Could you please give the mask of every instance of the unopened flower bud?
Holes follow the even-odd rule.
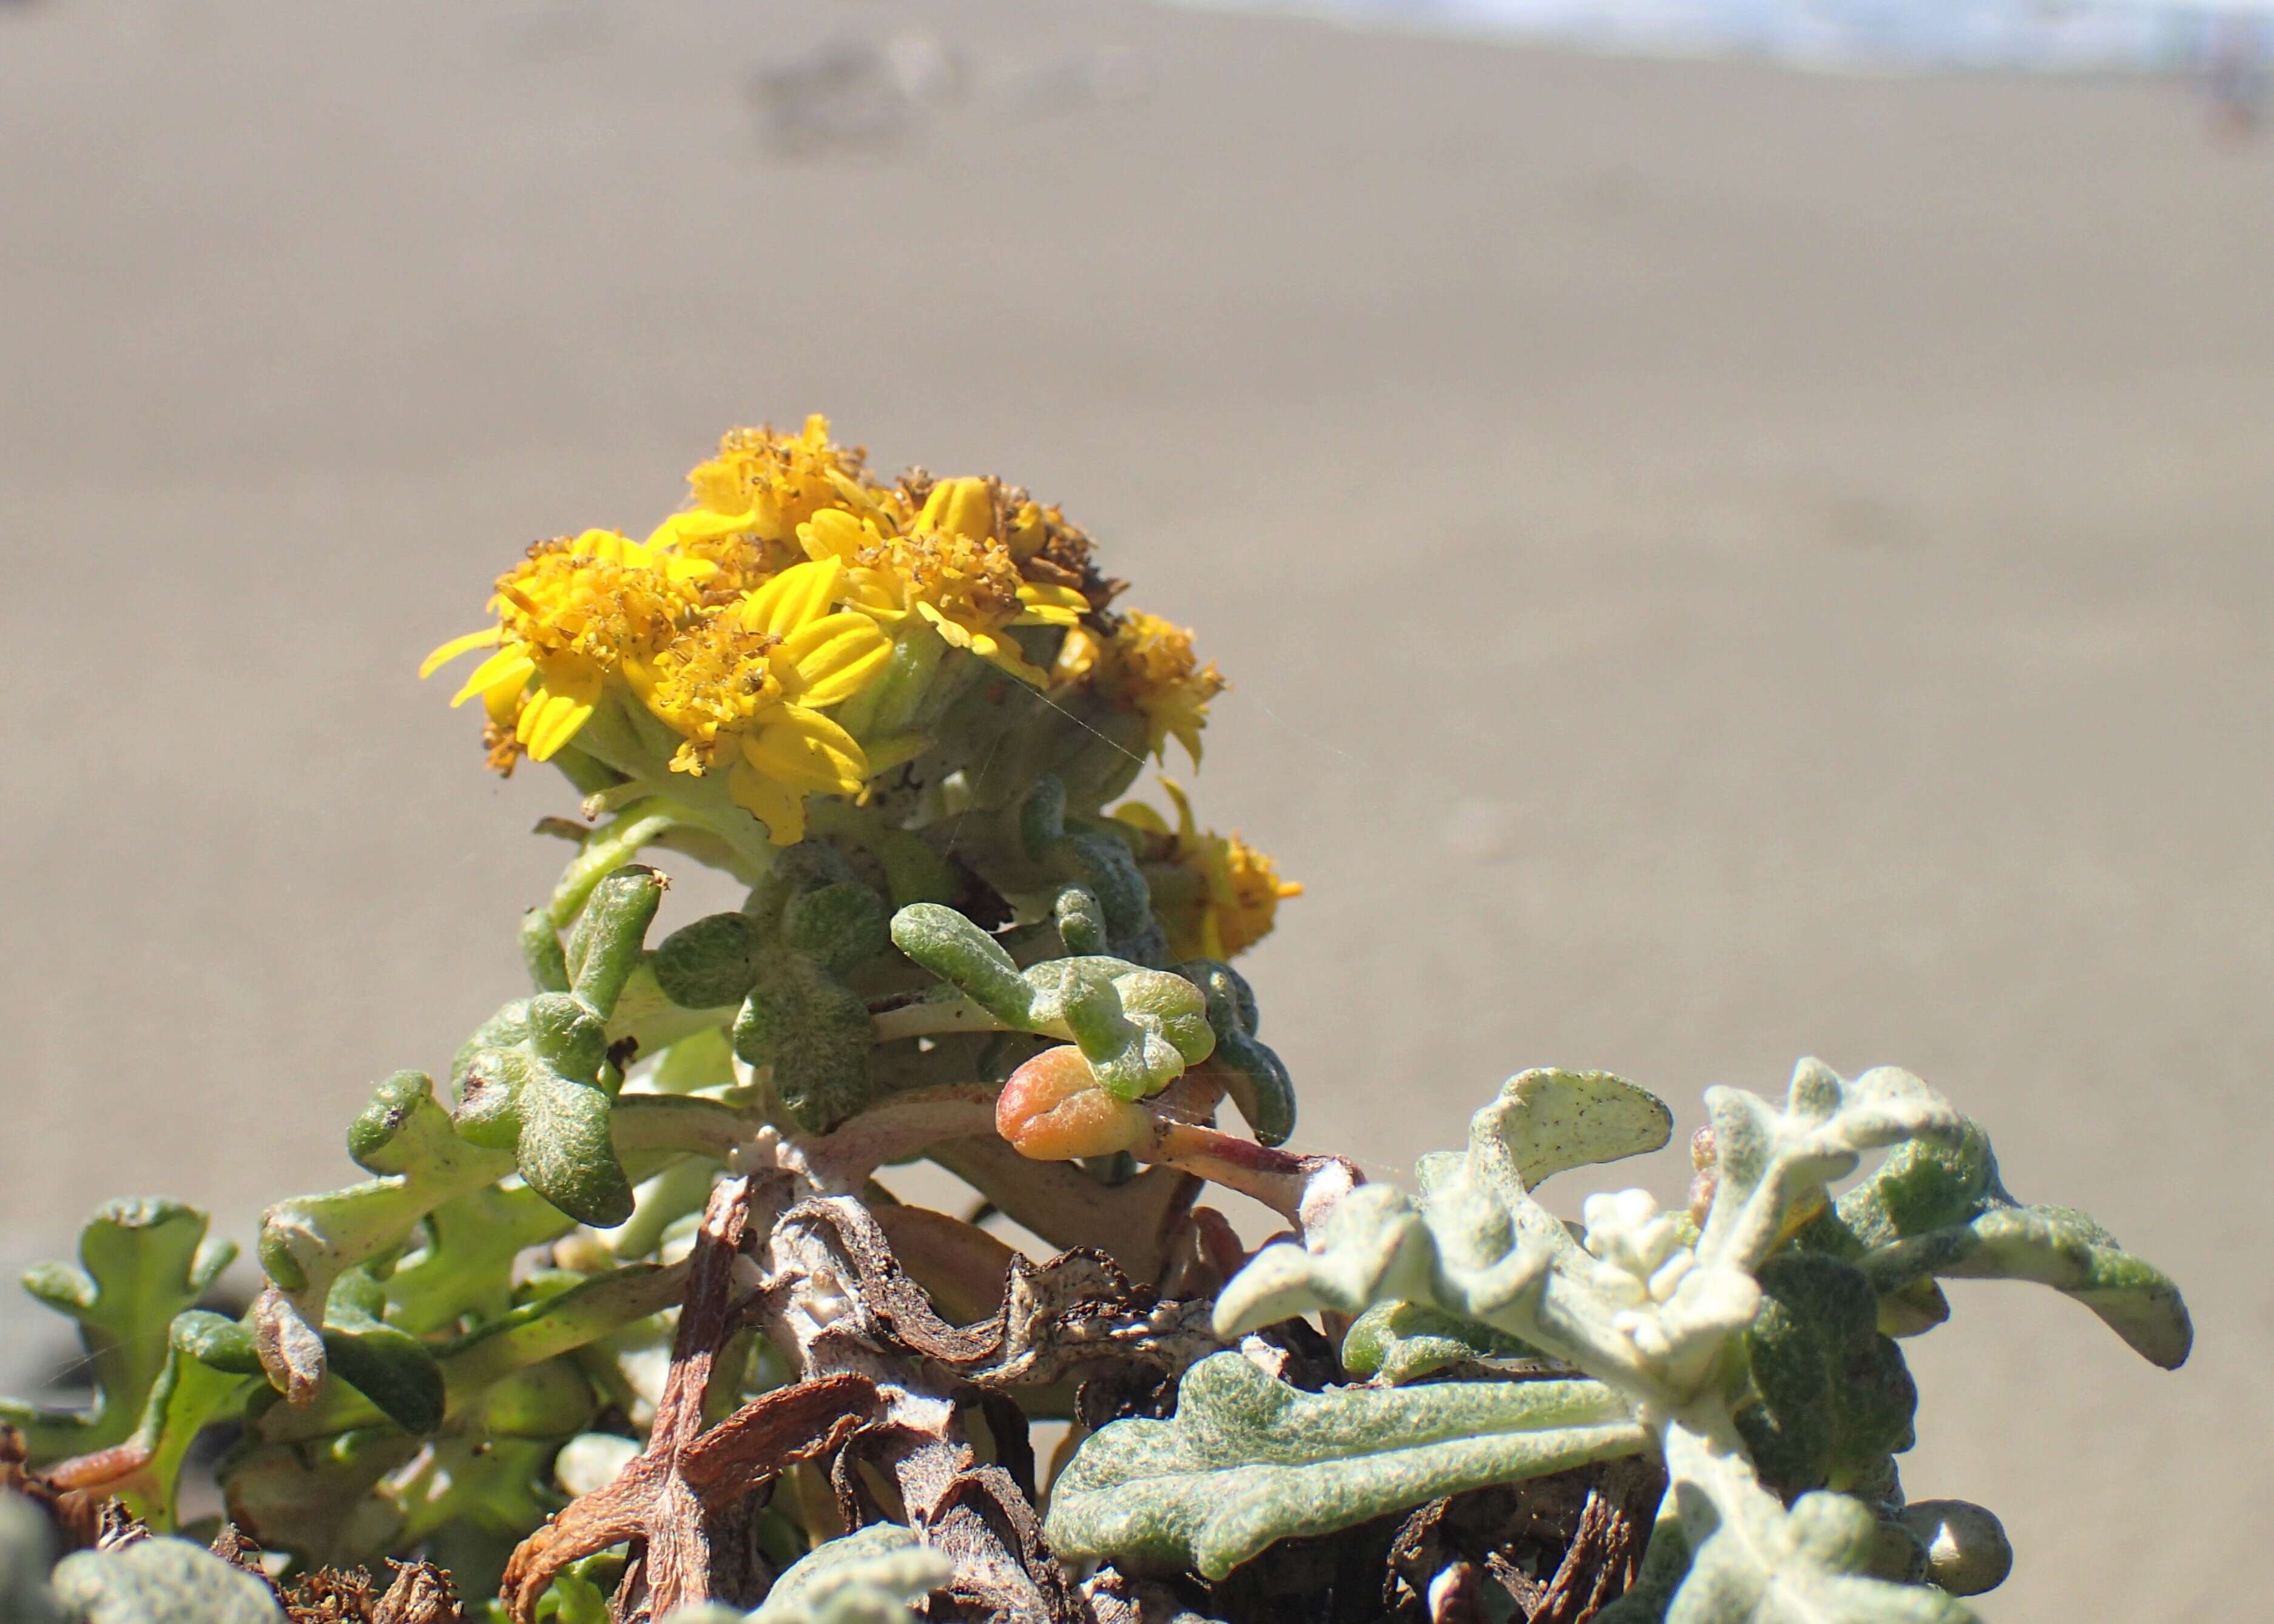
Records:
[[[1050,1049],[1028,1060],[1012,1073],[997,1101],[997,1131],[1023,1155],[1038,1160],[1061,1161],[1133,1150],[1152,1138],[1152,1118],[1141,1106],[1116,1098],[1103,1088],[1079,1048],[1068,1045]]]

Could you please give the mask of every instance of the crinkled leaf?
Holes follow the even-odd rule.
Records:
[[[758,944],[758,928],[747,915],[735,911],[711,915],[690,923],[664,939],[656,951],[653,966],[657,981],[666,996],[680,1006],[700,1009],[736,1004],[747,995],[756,976],[754,955]]]
[[[1763,1478],[1785,1497],[1849,1479],[1886,1456],[1911,1447],[1917,1393],[1899,1347],[1878,1330],[1878,1297],[1860,1271],[1823,1253],[1785,1252],[1767,1259],[1757,1274],[1764,1297],[1759,1313],[1741,1341],[1758,1402],[1739,1411],[1737,1424]]]
[[[1585,1380],[1445,1384],[1399,1389],[1349,1388],[1312,1395],[1272,1379],[1237,1352],[1205,1359],[1184,1376],[1174,1417],[1117,1421],[1086,1440],[1054,1485],[1046,1530],[1054,1551],[1076,1558],[1110,1558],[1141,1565],[1191,1567],[1218,1579],[1278,1539],[1326,1532],[1442,1495],[1535,1476],[1639,1450],[1646,1437],[1610,1388]]]
[[[2192,1349],[2192,1320],[2176,1285],[2165,1273],[2123,1250],[2114,1237],[2084,1214],[2061,1207],[2020,1205],[2004,1188],[1987,1137],[1977,1124],[1966,1121],[1962,1133],[1949,1144],[1917,1142],[1897,1148],[1871,1178],[1841,1196],[1822,1241],[1852,1258],[1885,1297],[1921,1305],[1925,1323],[1934,1323],[1934,1277],[2019,1279],[2050,1286],[2089,1307],[2142,1357],[2165,1368],[2178,1368]]]
[[[774,1093],[798,1124],[810,1132],[824,1132],[867,1106],[874,1092],[869,1057],[876,1039],[875,1024],[864,1000],[816,959],[802,952],[774,950],[763,954],[758,973],[733,1029],[734,1049],[744,1061],[767,1073]]]
[[[1636,1624],[1661,1616],[1665,1624],[1972,1624],[1973,1613],[1941,1590],[1898,1584],[1864,1575],[1877,1544],[1877,1521],[1864,1503],[1824,1490],[1803,1495],[1788,1510],[1761,1485],[1742,1455],[1715,1447],[1678,1425],[1666,1435],[1666,1456],[1684,1544],[1695,1553],[1663,1615],[1653,1613],[1652,1592],[1662,1593],[1665,1568],[1660,1566],[1642,1595],[1604,1613],[1604,1624]]]
[[[1472,1116],[1467,1153],[1439,1153],[1424,1158],[1419,1177],[1425,1190],[1464,1160],[1473,1171],[1498,1182],[1509,1196],[1531,1191],[1556,1173],[1585,1165],[1608,1162],[1658,1150],[1669,1140],[1673,1113],[1656,1096],[1608,1072],[1542,1068],[1525,1071],[1506,1080],[1496,1100]]]
[[[79,1232],[79,1267],[56,1263],[36,1264],[23,1275],[24,1289],[46,1305],[76,1321],[94,1392],[94,1402],[86,1411],[49,1410],[0,1399],[0,1423],[14,1426],[25,1435],[28,1457],[34,1464],[109,1447],[133,1433],[169,1355],[166,1330],[177,1314],[192,1306],[237,1255],[234,1243],[207,1240],[207,1215],[179,1202],[154,1198],[110,1202],[99,1209]]]
[[[920,1545],[910,1529],[890,1523],[876,1523],[817,1547],[783,1571],[761,1607],[749,1617],[762,1624],[891,1624],[913,1617],[909,1609],[953,1577],[953,1566],[944,1556]]]
[[[1796,1065],[1783,1109],[1744,1091],[1716,1086],[1705,1094],[1714,1140],[1716,1192],[1697,1250],[1701,1262],[1750,1269],[1782,1240],[1789,1215],[1818,1195],[1825,1184],[1855,1170],[1862,1152],[1924,1136],[1956,1139],[1965,1120],[1918,1078],[1894,1067],[1878,1067],[1846,1082],[1822,1063],[1810,1057]]]
[[[1443,1369],[1478,1360],[1537,1357],[1538,1350],[1507,1333],[1430,1305],[1403,1301],[1376,1304],[1353,1322],[1344,1339],[1341,1361],[1350,1373],[1397,1387]]]
[[[794,894],[783,906],[780,936],[785,946],[808,956],[832,975],[844,976],[891,946],[888,910],[883,898],[873,888],[855,881],[843,881]]]
[[[259,1578],[186,1540],[161,1537],[138,1541],[116,1550],[79,1552],[58,1562],[50,1583],[63,1609],[91,1624],[278,1624],[284,1615],[268,1586]]]

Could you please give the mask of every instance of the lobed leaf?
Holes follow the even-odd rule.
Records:
[[[1116,1421],[1086,1440],[1056,1482],[1045,1529],[1053,1549],[1066,1556],[1191,1568],[1215,1580],[1280,1539],[1327,1532],[1431,1499],[1639,1451],[1648,1439],[1614,1391],[1592,1380],[1552,1380],[1303,1393],[1269,1377],[1238,1352],[1204,1359],[1184,1376],[1173,1418]]]
[[[2090,1308],[2141,1356],[2166,1369],[2183,1365],[2193,1345],[2191,1318],[2176,1284],[2164,1272],[2123,1250],[2115,1237],[2084,1214],[2066,1207],[2019,1204],[2002,1185],[1986,1133],[1968,1120],[1947,1144],[1920,1142],[1897,1148],[1871,1178],[1842,1195],[1818,1241],[1849,1256],[1887,1301],[1926,1302],[1931,1324],[1935,1277],[2016,1279],[2048,1285]]]
[[[168,1328],[177,1314],[192,1307],[237,1256],[233,1243],[207,1240],[207,1215],[177,1201],[151,1198],[114,1201],[101,1207],[79,1232],[78,1267],[56,1262],[35,1265],[23,1275],[23,1288],[45,1305],[75,1321],[94,1392],[94,1403],[84,1411],[50,1410],[0,1399],[0,1422],[24,1433],[28,1458],[35,1464],[109,1447],[133,1433],[169,1357]]]

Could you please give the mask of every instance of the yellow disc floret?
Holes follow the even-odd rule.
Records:
[[[709,562],[661,553],[614,532],[589,530],[577,537],[534,545],[523,563],[498,580],[493,606],[500,616],[497,626],[449,642],[430,654],[420,674],[477,647],[494,648],[453,698],[454,706],[479,695],[494,724],[514,718],[514,740],[538,762],[548,759],[571,740],[591,717],[608,676],[638,665],[661,650],[701,607],[696,584],[716,572]]]

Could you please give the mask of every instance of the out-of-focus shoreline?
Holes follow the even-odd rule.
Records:
[[[1329,23],[1356,29],[1558,47],[1606,55],[1678,59],[1757,59],[1813,71],[1853,74],[1957,71],[2044,74],[2197,73],[2230,51],[2274,49],[2274,7],[2254,6],[2249,0],[2084,0],[2067,5],[2027,0],[1694,0],[1686,4],[1651,0],[1165,0],[1194,10],[1245,11]]]

